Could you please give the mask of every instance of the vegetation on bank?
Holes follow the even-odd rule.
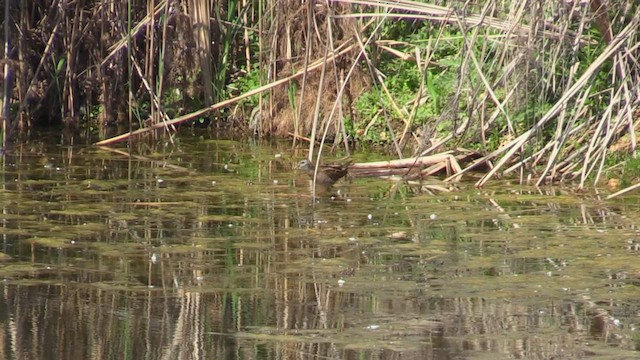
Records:
[[[325,2],[282,1],[278,2],[247,1],[205,2],[194,0],[137,0],[72,2],[4,0],[1,11],[4,37],[2,102],[5,143],[19,130],[54,124],[93,129],[102,138],[108,126],[119,126],[123,135],[103,143],[156,129],[172,130],[171,125],[189,121],[198,124],[228,123],[259,135],[291,136],[296,141],[306,138],[332,142],[348,150],[355,141],[385,145],[399,157],[436,154],[456,148],[471,149],[481,154],[454,176],[484,166],[487,170],[479,186],[498,174],[515,175],[541,183],[575,179],[582,188],[590,180],[597,184],[610,172],[635,173],[621,164],[635,157],[640,80],[639,45],[640,9],[635,1],[579,0],[524,2],[489,0],[478,3],[344,0]]]

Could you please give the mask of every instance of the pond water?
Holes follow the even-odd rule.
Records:
[[[249,141],[219,140],[184,135],[173,144],[140,145],[128,156],[125,143],[109,148],[32,143],[11,149],[3,158],[2,225],[0,323],[2,327],[1,359],[632,359],[640,357],[638,327],[640,323],[640,202],[637,194],[610,201],[595,193],[577,195],[565,188],[528,188],[502,182],[480,190],[462,182],[454,192],[431,194],[376,178],[346,180],[314,199],[306,176],[291,169],[306,153],[291,150],[291,143],[256,144]]]

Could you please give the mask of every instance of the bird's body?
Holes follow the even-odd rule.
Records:
[[[315,175],[316,183],[326,187],[329,187],[345,176],[348,172],[348,167],[350,163],[335,165],[323,165],[318,168],[317,175]],[[304,159],[299,163],[298,168],[304,170],[310,178],[314,179],[315,169],[315,165],[311,161]]]

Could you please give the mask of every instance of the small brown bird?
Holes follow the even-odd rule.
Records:
[[[350,162],[345,164],[333,165],[323,165],[319,167],[316,178],[316,184],[319,184],[325,187],[330,187],[340,179],[347,175]],[[300,161],[297,168],[305,171],[309,177],[314,178],[315,166],[311,161],[305,159]]]

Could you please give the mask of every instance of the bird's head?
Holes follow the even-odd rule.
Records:
[[[306,170],[304,171],[314,170],[315,167],[312,162],[306,159],[304,159],[300,161],[297,167],[299,169]]]

